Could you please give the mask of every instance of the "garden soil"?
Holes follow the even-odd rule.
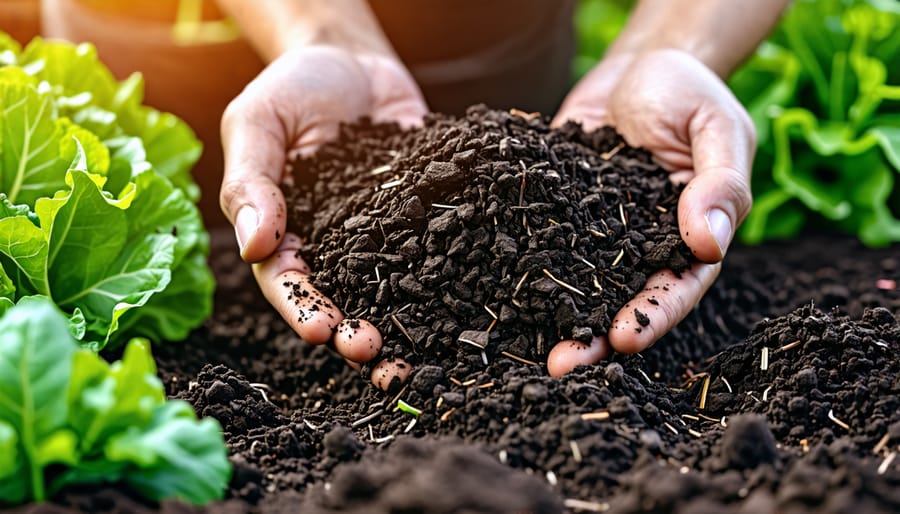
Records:
[[[835,235],[753,248],[733,247],[717,283],[685,321],[644,354],[615,357],[554,380],[540,367],[491,354],[487,367],[479,354],[457,344],[451,326],[443,337],[414,348],[401,332],[389,333],[387,356],[401,354],[417,364],[408,386],[385,393],[376,389],[325,348],[303,344],[257,292],[248,267],[239,260],[232,234],[213,233],[213,267],[219,281],[214,315],[184,343],[156,346],[160,374],[170,395],[190,401],[201,414],[221,421],[236,470],[225,501],[206,508],[205,512],[418,513],[485,512],[900,512],[900,289],[900,260],[895,249],[871,250]],[[22,512],[203,512],[177,502],[148,506],[127,491],[96,487],[62,492],[53,504],[25,507]],[[553,315],[546,337],[572,336],[608,327],[608,317],[579,318],[593,298],[569,295],[577,308],[570,317]],[[326,222],[308,252],[338,259],[344,235],[330,228],[361,214],[364,202]],[[628,261],[634,286],[651,268],[640,269],[640,260],[666,241],[666,228],[657,220],[660,236],[636,243]],[[598,268],[613,269],[610,249],[587,237],[568,244]],[[540,201],[541,189],[521,194],[521,177],[497,211],[521,216],[519,204]],[[592,211],[590,202],[567,230],[576,234],[592,222],[609,225],[619,212]],[[576,288],[592,289],[577,272],[566,276],[553,251],[541,268]],[[568,138],[588,148],[617,148],[613,134],[603,132],[599,143],[569,129]],[[410,293],[386,276],[389,297],[413,305],[405,311],[412,326],[417,303],[403,298]],[[572,181],[572,206],[594,193],[586,181]],[[525,224],[511,247],[522,254],[533,250]],[[640,153],[620,147],[620,166],[624,171],[641,160]],[[548,288],[529,297],[560,303],[565,287]],[[517,309],[517,324],[525,327],[539,310]],[[516,349],[539,361],[543,353],[537,347],[520,344]],[[422,411],[418,417],[396,409],[399,398]],[[538,122],[506,118],[506,131]],[[454,222],[461,233],[479,230],[461,218]],[[407,260],[434,253],[424,248],[401,256]],[[386,152],[382,157],[400,167],[402,156]],[[479,182],[471,177],[455,186],[466,190]],[[320,281],[356,279],[346,273]],[[633,195],[667,186],[660,182]],[[451,236],[433,244],[453,244]],[[502,174],[489,174],[497,185]],[[448,269],[464,267],[458,259]]]

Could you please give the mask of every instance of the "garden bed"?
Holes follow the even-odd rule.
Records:
[[[419,393],[426,379],[413,380],[404,397],[425,411],[407,433],[412,417],[390,408],[393,397],[376,390],[325,348],[302,344],[256,290],[247,266],[240,261],[230,232],[213,233],[213,268],[219,280],[214,316],[183,345],[158,346],[159,369],[170,394],[191,400],[201,415],[214,416],[223,424],[236,468],[227,502],[208,507],[209,512],[392,512],[449,512],[466,507],[475,512],[556,512],[583,507],[622,512],[648,511],[667,512],[759,512],[779,507],[785,512],[896,511],[900,506],[900,461],[884,463],[900,443],[898,326],[886,313],[900,314],[900,289],[888,287],[900,274],[896,249],[870,250],[844,238],[810,238],[791,243],[731,250],[722,275],[697,309],[676,329],[641,356],[623,357],[554,381],[542,370],[511,361],[466,388],[439,377],[445,399],[441,408]],[[100,488],[65,493],[51,509],[103,512],[158,511],[122,491]],[[773,441],[759,418],[736,419],[739,411],[766,414]],[[768,371],[759,370],[762,346],[770,348]],[[707,371],[710,375],[705,410],[698,409]],[[189,507],[168,502],[161,510],[181,513]],[[771,319],[747,341],[746,337],[765,316]],[[685,371],[700,377],[685,388]],[[385,412],[366,423],[359,420],[380,411]],[[723,414],[731,430],[720,426]],[[50,505],[32,510],[50,512]]]

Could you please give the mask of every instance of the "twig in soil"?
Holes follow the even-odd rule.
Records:
[[[446,422],[450,417],[457,409],[456,407],[453,407],[448,410],[440,417],[440,421],[442,422]]]
[[[405,384],[397,394],[398,395],[395,395],[391,401],[387,403],[387,405],[391,405],[397,403],[399,400],[405,393],[408,389],[409,388],[409,384]]]
[[[610,418],[610,413],[607,411],[596,411],[598,412],[585,413],[580,416],[582,420],[586,421],[597,420],[605,420]]]
[[[413,418],[410,422],[405,428],[403,432],[404,433],[408,433],[413,429],[417,422],[417,418]]]
[[[677,435],[679,433],[676,428],[667,422],[664,422],[664,426],[667,428],[672,432]]]
[[[461,386],[465,387],[469,387],[475,384],[478,381],[475,379],[470,379],[466,381],[461,383]]]
[[[612,263],[611,267],[614,267],[618,265],[621,261],[624,256],[624,249],[621,249],[619,253]]]
[[[770,390],[771,390],[773,386],[770,385],[765,389],[763,393],[762,400],[763,402],[767,401],[768,394]]]
[[[401,399],[397,399],[397,409],[417,417],[422,414],[422,410],[416,408],[410,405]]]
[[[561,280],[556,278],[550,271],[543,267],[542,271],[549,279],[558,285],[567,289],[581,296],[586,297],[587,295],[583,292],[567,283]]]
[[[483,305],[483,307],[494,319],[498,319],[498,315],[486,305]]]
[[[733,391],[732,387],[727,379],[724,376],[720,377],[720,378],[727,388],[729,392],[729,393],[733,393]]]
[[[627,227],[627,217],[626,217],[624,209],[623,204],[620,203],[618,207],[619,207],[619,211],[622,222],[624,227]]]
[[[613,156],[617,154],[618,152],[624,148],[625,144],[620,142],[617,146],[610,150],[611,151],[600,153],[600,157],[605,160],[609,160]]]
[[[315,431],[319,429],[321,425],[316,425],[305,419],[303,421],[306,426],[312,430]]]
[[[537,362],[531,361],[527,359],[517,356],[506,351],[502,351],[501,354],[509,358],[528,365],[541,366]]]
[[[457,206],[449,205],[448,204],[432,203],[431,206],[435,208],[439,208],[443,209],[452,210],[457,208]]]
[[[705,409],[706,405],[707,396],[709,388],[710,380],[711,380],[709,375],[707,375],[703,383],[701,395],[700,399],[699,408],[701,410]]]
[[[487,389],[491,388],[495,386],[495,383],[492,381],[487,383],[476,386],[476,389]]]
[[[597,502],[566,498],[564,501],[564,507],[577,511],[596,512],[604,512],[608,511],[610,507],[608,503],[604,502]]]
[[[515,116],[518,116],[528,121],[536,118],[540,116],[540,112],[532,112],[528,113],[515,108],[510,108],[509,113]]]
[[[457,341],[465,343],[472,345],[480,350],[484,350],[485,346],[473,340],[465,338],[460,337]]]
[[[884,449],[890,440],[890,434],[886,433],[878,442],[873,449],[873,454],[877,455]]]
[[[381,416],[384,412],[384,410],[380,409],[351,423],[351,429],[361,425],[368,423],[377,418]]]
[[[638,368],[638,372],[642,375],[647,382],[649,384],[653,384],[653,382],[651,379],[642,369]]]
[[[718,423],[719,421],[718,419],[707,416],[701,413],[698,413],[697,416],[702,419],[715,423]]]
[[[701,419],[697,416],[686,414],[682,414],[681,417],[690,420],[694,421],[698,421]]]
[[[393,180],[380,185],[379,188],[381,190],[385,190],[398,186],[404,182],[404,181],[403,177],[399,179]]]
[[[553,471],[547,471],[545,475],[548,483],[552,486],[556,486],[558,483],[557,477]]]
[[[449,378],[451,382],[458,386],[462,386],[462,382],[456,378],[455,377],[451,377]]]
[[[594,276],[592,276],[593,285],[598,289],[598,293],[595,294],[597,294],[602,293],[603,289],[603,288],[596,276],[595,274]]]
[[[530,272],[526,271],[520,279],[514,289],[512,296],[515,297],[519,292],[521,288],[528,276]]]
[[[261,383],[249,383],[250,387],[254,389],[259,392],[264,401],[272,405],[276,405],[267,397],[266,391],[271,391],[272,389],[268,385]]]
[[[799,340],[795,340],[797,341],[792,342],[781,347],[777,350],[777,352],[781,352],[789,350],[794,348],[800,345],[801,341]]]
[[[666,213],[669,211],[664,207],[656,204],[655,209],[662,213]]]
[[[892,452],[887,455],[883,461],[879,466],[877,470],[877,474],[881,475],[885,474],[896,456],[896,452]]]
[[[597,230],[592,228],[588,228],[587,231],[592,235],[596,237],[605,238],[607,238],[607,235]]]
[[[834,416],[833,409],[829,409],[828,415],[829,419],[849,432],[851,431],[851,427],[846,423],[839,419]]]
[[[372,175],[379,175],[385,173],[390,172],[392,169],[391,165],[387,164],[387,165],[380,166],[370,171],[371,176]]]
[[[703,435],[699,432],[693,429],[689,428],[688,431],[688,433],[697,438],[701,438],[702,436]]]
[[[596,266],[585,259],[580,257],[579,258],[582,262],[588,266],[593,270],[597,269],[596,268]]]
[[[480,353],[482,360],[483,364],[486,366],[490,365],[489,364],[488,358],[486,353],[483,349]]]
[[[581,463],[583,458],[579,447],[575,440],[570,441],[570,446],[573,458],[576,463]]]
[[[379,438],[373,440],[374,443],[379,444],[385,443],[390,441],[394,439],[394,435],[388,435],[383,437]]]
[[[769,347],[763,347],[761,352],[761,356],[760,369],[764,371],[767,371],[769,363]]]

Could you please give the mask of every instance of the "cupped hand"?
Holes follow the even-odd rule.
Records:
[[[357,55],[335,47],[314,46],[287,52],[274,61],[231,102],[223,116],[221,129],[225,158],[225,171],[220,196],[221,207],[234,226],[242,258],[253,265],[253,272],[265,297],[303,339],[312,344],[333,343],[335,349],[354,367],[374,359],[381,347],[381,336],[372,324],[359,320],[346,320],[338,308],[314,288],[309,277],[310,268],[297,254],[301,241],[297,235],[286,233],[286,204],[279,185],[285,178],[286,163],[292,156],[309,154],[336,135],[340,123],[368,115],[376,121],[394,121],[406,126],[419,125],[428,110],[421,93],[409,73],[395,57],[377,54]],[[376,385],[386,390],[395,376],[404,381],[411,370],[405,363],[394,361],[376,364],[371,378]]]
[[[684,318],[696,305],[718,275],[722,260],[737,228],[751,208],[750,175],[756,143],[755,131],[747,113],[722,80],[701,62],[685,52],[667,49],[648,52],[638,56],[622,55],[605,60],[580,81],[566,99],[554,121],[557,125],[569,120],[581,122],[587,131],[606,125],[613,125],[630,145],[649,149],[657,162],[670,172],[673,181],[687,184],[678,203],[678,221],[681,235],[699,262],[678,277],[668,269],[649,276],[644,289],[618,312],[607,337],[596,337],[590,345],[565,340],[554,348],[548,360],[548,372],[559,377],[578,365],[594,363],[606,357],[612,349],[626,353],[638,352],[647,348]],[[635,308],[646,314],[651,322],[639,332],[635,331]]]

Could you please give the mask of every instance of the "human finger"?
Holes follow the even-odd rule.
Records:
[[[634,353],[642,351],[650,346],[687,316],[696,305],[715,280],[721,270],[721,264],[695,263],[690,269],[677,276],[670,270],[662,270],[650,276],[644,288],[618,312],[613,321],[608,335],[610,344],[616,351],[624,353]]]
[[[281,245],[271,256],[260,262],[253,264],[253,273],[264,295],[298,335],[311,344],[322,344],[331,340],[338,325],[345,318],[339,309],[326,297],[314,287],[309,276],[310,268],[297,254],[300,244],[300,238],[293,234],[286,234]]]

